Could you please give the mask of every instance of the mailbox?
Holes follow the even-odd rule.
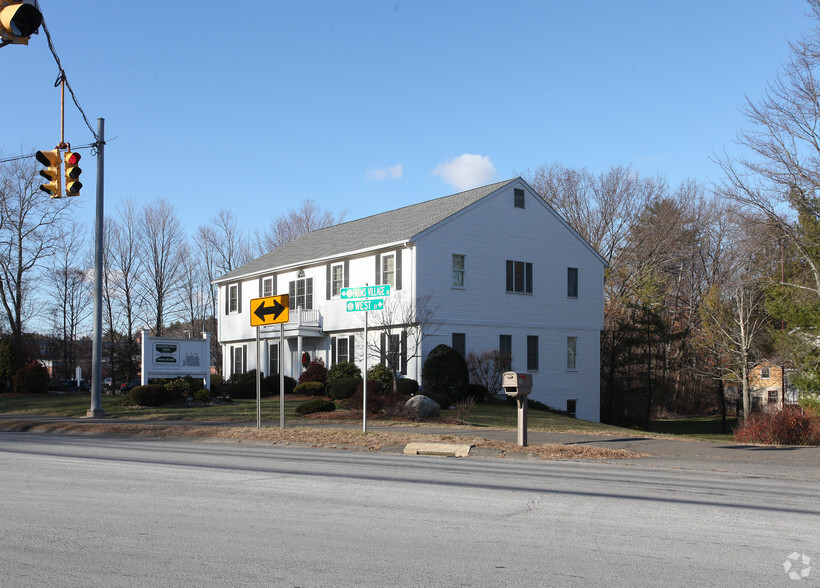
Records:
[[[511,372],[505,372],[502,376],[502,386],[506,394],[513,398],[518,398],[528,396],[532,391],[532,375],[528,373]]]

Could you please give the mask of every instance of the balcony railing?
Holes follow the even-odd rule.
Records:
[[[290,319],[289,324],[298,327],[304,326],[309,327],[320,327],[320,313],[318,309],[309,309],[297,308],[290,311]]]

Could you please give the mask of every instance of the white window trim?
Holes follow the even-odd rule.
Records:
[[[273,291],[273,278],[271,275],[270,277],[266,277],[262,279],[262,296],[265,297],[274,296],[275,294]]]
[[[330,273],[331,279],[331,298],[339,298],[341,289],[344,287],[344,263],[336,263],[331,265],[331,269]],[[340,277],[338,281],[338,289],[336,289],[336,281],[334,278],[334,272],[336,268],[340,268]]]
[[[395,288],[396,284],[396,264],[395,253],[391,253],[381,254],[380,281],[382,285],[390,284],[391,288]],[[385,268],[388,260],[392,260],[392,278],[388,280],[385,276],[386,274]]]

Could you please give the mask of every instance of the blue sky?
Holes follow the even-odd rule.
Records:
[[[803,0],[647,1],[359,1],[135,2],[39,0],[67,77],[94,129],[98,117],[106,120],[105,183],[107,214],[126,196],[143,203],[162,196],[174,204],[190,235],[223,208],[231,209],[248,232],[266,227],[271,219],[310,198],[331,211],[346,209],[350,220],[511,177],[552,161],[601,173],[614,165],[631,165],[643,175],[662,174],[672,185],[690,177],[705,182],[718,174],[710,156],[734,148],[733,138],[745,122],[740,112],[745,96],[758,97],[788,57],[788,45],[814,26]],[[59,90],[53,86],[58,70],[42,32],[27,45],[0,48],[4,111],[0,155],[7,156],[53,148],[59,140]],[[79,217],[93,224],[95,161],[86,150]],[[66,140],[77,146],[94,140],[75,106],[66,105]]]

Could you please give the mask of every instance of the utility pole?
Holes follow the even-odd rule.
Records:
[[[92,361],[91,406],[87,413],[87,417],[105,417],[101,404],[102,370],[102,297],[103,266],[102,262],[103,252],[104,189],[104,118],[98,118],[98,129],[96,146],[97,154],[96,218],[95,225],[95,264],[93,322]]]

